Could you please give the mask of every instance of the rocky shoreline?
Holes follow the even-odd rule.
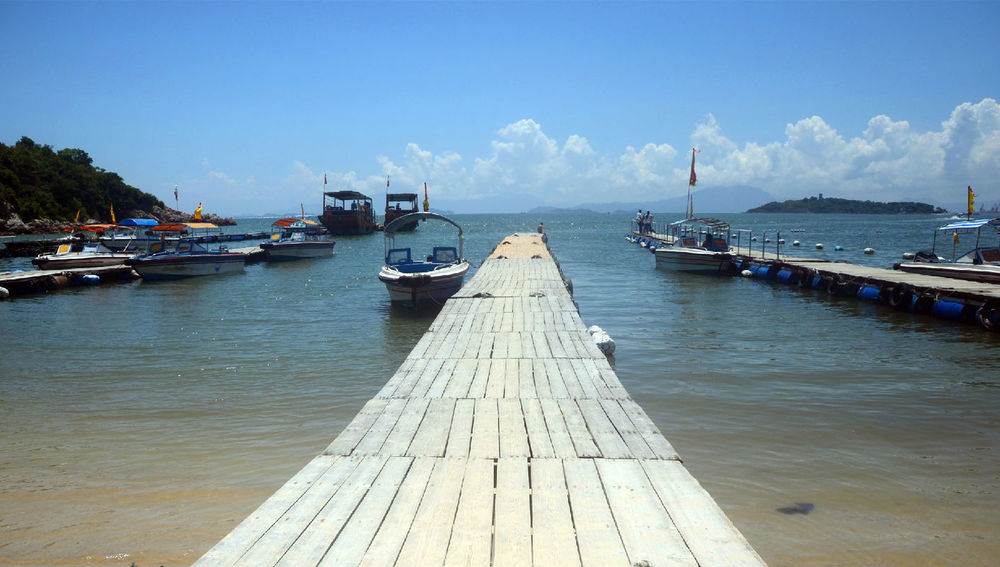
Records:
[[[25,222],[16,214],[12,214],[8,219],[0,219],[0,236],[35,234],[57,234],[70,231],[75,226],[79,224],[94,224],[102,222],[95,219],[87,219],[78,223],[41,218]],[[156,206],[150,211],[128,211],[127,214],[122,214],[119,218],[152,218],[162,223],[177,222],[195,222],[192,214],[165,207]],[[207,222],[222,226],[232,226],[237,224],[233,218],[226,218],[213,214],[204,214],[201,222]]]

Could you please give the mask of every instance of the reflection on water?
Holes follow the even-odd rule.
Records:
[[[466,215],[455,217],[466,229],[465,252],[475,268],[504,236],[545,223],[551,245],[573,287],[586,325],[599,324],[617,343],[614,365],[621,380],[681,454],[686,465],[719,502],[770,565],[993,565],[1000,552],[994,529],[1000,491],[997,416],[1000,362],[994,355],[999,335],[819,292],[740,279],[687,276],[655,268],[652,254],[623,240],[628,221],[611,216]],[[334,258],[250,266],[241,275],[171,282],[141,282],[85,288],[0,303],[0,484],[0,564],[181,565],[193,562],[330,442],[390,377],[433,320],[436,311],[391,305],[377,274],[385,250],[380,235],[338,238]],[[735,227],[804,229],[784,238],[826,243],[828,257],[888,266],[903,252],[927,247],[937,218],[729,215]],[[808,514],[778,512],[801,503],[813,505]],[[414,246],[436,239],[420,225]],[[0,260],[1,272],[22,259]],[[877,248],[874,258],[862,255],[864,246]]]

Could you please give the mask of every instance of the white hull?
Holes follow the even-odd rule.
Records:
[[[898,265],[898,269],[904,272],[989,283],[1000,284],[1000,266],[989,264],[941,263],[929,262],[905,262]]]
[[[260,246],[266,250],[270,259],[275,260],[289,260],[332,256],[335,241],[303,241],[299,242],[287,242],[265,243]]]
[[[658,248],[655,253],[656,265],[675,271],[716,275],[724,272],[726,265],[731,261],[731,255],[726,252],[716,252],[700,249],[676,247],[669,247],[665,248]]]
[[[244,269],[246,255],[238,253],[221,254],[168,255],[161,257],[149,257],[133,259],[130,264],[136,272],[145,279],[170,279],[239,272]]]
[[[72,253],[64,255],[40,256],[31,261],[41,270],[56,270],[76,268],[90,268],[124,264],[132,256],[129,254],[81,254]]]
[[[427,301],[442,302],[446,300],[456,293],[462,286],[470,264],[466,260],[456,265],[428,272],[402,273],[387,266],[382,268],[379,274],[379,279],[385,284],[391,300],[395,302],[414,302],[418,303]]]

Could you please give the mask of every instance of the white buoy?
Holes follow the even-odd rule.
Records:
[[[594,325],[588,328],[588,332],[592,337],[596,345],[601,352],[607,356],[614,353],[616,345],[613,339],[604,331],[598,326]]]
[[[794,240],[792,244],[794,246],[798,246],[800,245],[800,241],[796,240]]]
[[[771,239],[769,238],[765,238],[764,242],[767,243],[771,243]]]
[[[911,260],[915,258],[915,253],[910,252],[907,252],[903,253],[902,257],[907,260]]]
[[[836,245],[834,249],[836,250],[834,251],[843,251],[843,246],[839,245]]]
[[[753,275],[752,271],[748,269],[744,269],[741,273],[741,276],[745,278],[751,278]]]
[[[816,249],[823,249],[823,245],[822,243],[818,243],[815,245]]]
[[[9,298],[10,295],[9,290],[3,287],[0,287],[0,299],[5,299]]]
[[[873,255],[875,251],[874,250],[873,248],[869,247],[868,247],[863,250],[864,254],[869,255]]]

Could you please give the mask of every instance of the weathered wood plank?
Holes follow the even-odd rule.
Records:
[[[589,546],[590,542],[578,542],[569,503],[569,494],[567,489],[561,459],[535,458],[531,462],[531,502],[533,531],[532,538],[532,563],[536,566],[560,566],[573,567],[581,565],[579,546]]]
[[[497,463],[496,473],[495,520],[495,544],[493,565],[500,567],[506,566],[518,567],[532,564],[531,547],[530,491],[527,458],[502,458]]]
[[[578,548],[582,565],[586,567],[599,567],[615,565],[631,565],[606,497],[605,492],[593,460],[589,459],[569,459],[563,461],[566,482],[578,541],[583,543]],[[651,565],[660,565],[659,561]]]
[[[364,567],[383,567],[395,564],[401,548],[413,523],[417,509],[424,496],[425,490],[437,459],[425,458],[416,458],[413,462],[375,536],[365,553],[360,564]]]
[[[405,566],[430,565],[443,565],[446,556],[455,516],[467,461],[463,459],[436,459],[434,470],[428,482],[424,496],[416,513],[413,524],[400,551],[397,565]]]
[[[496,398],[481,398],[476,400],[475,404],[470,454],[470,458],[499,458],[499,416]]]
[[[492,529],[494,500],[494,473],[495,467],[493,459],[469,459],[467,463],[453,529],[444,564],[448,566],[464,566],[473,567],[490,565],[493,539]]]

